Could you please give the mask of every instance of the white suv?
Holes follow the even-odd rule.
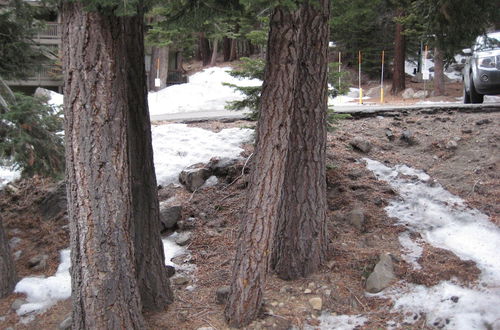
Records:
[[[500,94],[500,30],[477,38],[475,43],[472,49],[464,49],[463,52],[469,56],[465,64],[463,71],[464,93],[464,103],[482,103],[485,95],[493,95]]]

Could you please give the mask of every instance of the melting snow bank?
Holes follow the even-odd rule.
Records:
[[[428,326],[446,327],[457,329],[500,329],[500,259],[498,255],[500,248],[500,230],[488,220],[487,216],[474,209],[467,208],[462,200],[431,181],[427,174],[403,165],[388,167],[379,162],[364,158],[367,168],[374,172],[378,179],[386,181],[398,192],[401,198],[393,201],[386,207],[387,215],[396,218],[411,231],[419,232],[426,242],[434,246],[450,250],[464,260],[473,260],[481,271],[480,283],[476,286],[467,289],[449,282],[442,282],[438,285],[429,288],[424,286],[407,284],[402,283],[403,287],[390,289],[378,295],[389,297],[395,302],[393,309],[412,316],[404,322],[411,323],[416,321],[421,313],[426,313]],[[407,232],[400,239],[404,248],[411,252],[406,256],[414,266],[420,253],[416,242],[412,242]]]
[[[170,86],[157,92],[149,93],[148,98],[149,109],[151,115],[157,115],[173,113],[188,112],[208,110],[224,110],[226,103],[230,101],[242,100],[245,96],[231,87],[223,85],[223,83],[228,83],[241,86],[258,86],[262,84],[261,80],[244,78],[240,79],[231,76],[229,73],[232,69],[228,67],[212,67],[197,73],[191,76],[188,83]]]
[[[17,311],[17,315],[26,316],[31,313],[37,312],[42,313],[61,300],[68,299],[71,295],[71,279],[69,271],[71,264],[69,248],[60,252],[61,262],[54,276],[46,277],[27,277],[18,282],[15,288],[15,292],[26,294],[26,299],[27,303],[22,305]],[[174,242],[175,234],[161,240],[162,241],[165,257],[165,265],[175,265],[170,259],[187,252],[185,248],[181,247]],[[28,316],[24,319],[25,323],[34,320]]]
[[[179,173],[187,167],[197,163],[206,163],[213,157],[236,159],[243,150],[240,145],[252,139],[254,130],[250,129],[232,128],[224,129],[217,133],[203,129],[194,127],[189,127],[185,124],[170,124],[152,127],[152,135],[155,165],[158,184],[165,185],[172,183],[177,182]]]

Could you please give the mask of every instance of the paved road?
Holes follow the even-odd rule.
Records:
[[[365,105],[336,106],[335,111],[341,113],[347,113],[356,116],[367,116],[382,115],[393,112],[414,111],[430,111],[435,112],[453,110],[464,112],[493,112],[500,111],[500,103],[469,104],[453,103],[435,103],[431,104],[422,104],[403,106],[386,106],[365,104]],[[245,118],[246,112],[240,111],[219,110],[215,111],[207,110],[209,111],[202,111],[157,115],[150,116],[153,122],[162,121],[188,122],[210,120],[233,120]]]

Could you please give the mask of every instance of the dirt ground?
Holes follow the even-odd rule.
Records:
[[[287,329],[318,325],[318,312],[312,309],[308,302],[311,297],[322,297],[323,310],[338,314],[364,314],[370,319],[360,329],[385,328],[389,319],[402,321],[405,316],[391,313],[389,300],[365,296],[364,283],[381,253],[390,253],[395,259],[395,271],[398,279],[429,286],[452,277],[466,284],[476,281],[480,273],[473,262],[461,260],[450,252],[424,245],[424,252],[419,261],[422,270],[415,270],[401,258],[402,251],[397,237],[404,229],[385,214],[384,207],[398,195],[385,183],[377,180],[359,159],[367,157],[392,165],[403,164],[423,170],[448,190],[464,199],[468,205],[488,215],[493,222],[500,226],[500,173],[499,169],[500,113],[465,113],[453,111],[442,111],[434,113],[409,112],[359,119],[354,118],[340,121],[336,130],[328,135],[327,155],[328,211],[330,250],[329,259],[319,272],[306,279],[285,282],[270,274],[265,293],[265,303],[261,318],[251,324],[247,329]],[[164,312],[145,315],[151,329],[197,329],[201,327],[227,329],[223,317],[223,306],[216,303],[215,290],[230,283],[232,259],[234,255],[238,226],[245,201],[247,175],[243,175],[231,185],[222,181],[215,186],[202,189],[193,194],[189,193],[182,187],[165,187],[160,190],[160,199],[164,200],[175,195],[183,204],[182,218],[194,217],[196,221],[191,242],[187,247],[192,258],[187,262],[197,265],[187,284],[174,285],[176,301]],[[15,183],[12,187],[0,192],[0,213],[9,238],[16,237],[22,239],[15,249],[24,251],[15,262],[19,276],[54,274],[59,261],[59,250],[68,246],[67,218],[64,212],[52,214],[50,219],[42,214],[41,204],[48,193],[58,186],[50,179],[36,178]],[[59,303],[27,324],[19,324],[19,318],[11,309],[12,301],[22,296],[14,294],[0,301],[0,329],[54,329],[66,318],[71,308],[70,300]],[[212,122],[189,124],[216,131],[228,127],[252,127],[256,123],[247,121],[225,122]],[[364,209],[366,223],[360,230],[345,221],[350,211],[356,207]],[[49,256],[47,267],[37,273],[28,267],[28,260],[41,252]],[[372,144],[368,154],[355,149],[349,143],[357,136]],[[407,328],[426,329],[425,315],[416,315],[418,322]],[[251,154],[253,145],[246,145],[243,160]],[[404,131],[410,132],[411,142],[400,139]],[[393,140],[387,139],[388,130],[395,136]]]

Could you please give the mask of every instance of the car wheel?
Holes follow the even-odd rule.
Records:
[[[484,99],[484,95],[477,93],[477,90],[476,92],[472,77],[470,79],[470,95],[471,103],[483,103]]]
[[[468,104],[471,103],[470,93],[468,92],[467,91],[465,84],[464,82],[463,95],[463,100],[464,104]]]

